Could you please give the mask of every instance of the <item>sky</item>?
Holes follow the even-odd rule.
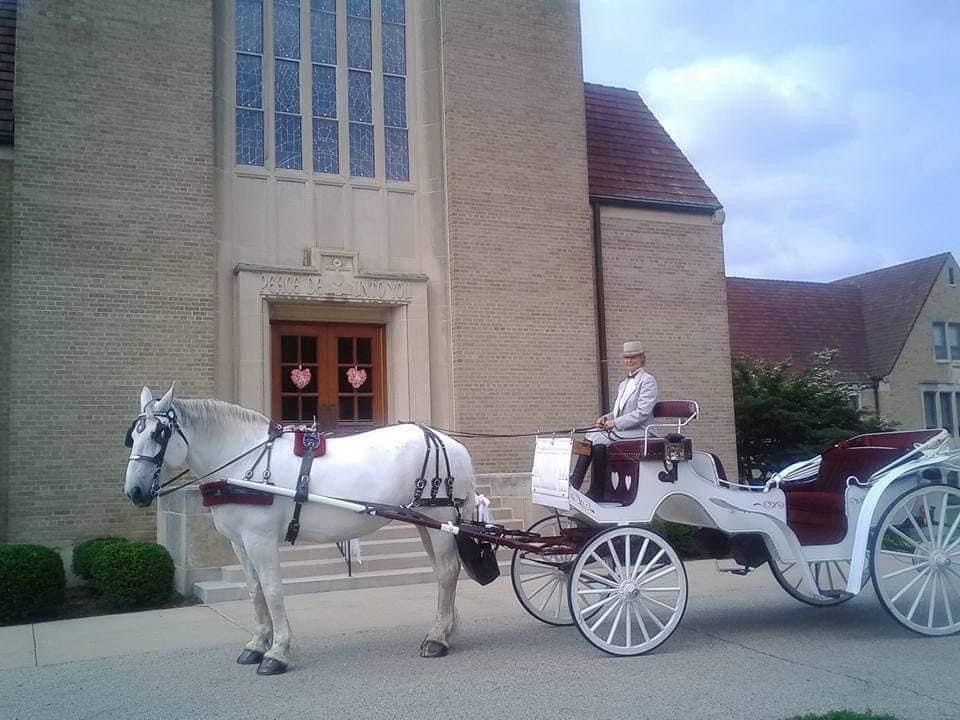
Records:
[[[724,241],[727,275],[824,282],[947,251],[960,259],[960,0],[581,0],[584,76],[587,81],[637,90],[725,207]]]

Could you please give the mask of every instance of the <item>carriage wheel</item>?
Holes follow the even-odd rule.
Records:
[[[800,570],[800,565],[796,562],[781,562],[771,557],[769,564],[772,574],[780,586],[790,595],[796,599],[807,604],[821,607],[838,605],[854,597],[847,593],[846,588],[850,565],[850,560],[834,560],[810,561],[808,564],[817,588],[809,588]],[[865,571],[861,587],[866,583],[867,576]]]
[[[571,571],[570,580],[570,612],[581,634],[595,646],[613,655],[639,655],[653,650],[669,638],[679,623],[686,608],[688,587],[685,569],[678,555],[664,538],[648,529],[636,527],[615,527],[596,536],[583,547]]]
[[[934,636],[951,635],[960,632],[960,489],[944,485],[934,485],[915,488],[902,495],[882,516],[874,542],[872,556],[873,581],[876,593],[884,607],[900,624],[917,633]]]
[[[576,554],[538,554],[520,550],[514,550],[511,566],[511,577],[515,593],[523,608],[537,619],[550,625],[566,626],[574,623],[569,611],[568,588],[569,569],[576,558]],[[549,516],[531,525],[528,531],[546,537],[560,535],[560,529],[578,527],[577,521],[567,516]]]

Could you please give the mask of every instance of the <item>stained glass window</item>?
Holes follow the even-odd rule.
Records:
[[[350,70],[348,77],[348,97],[350,118],[352,122],[373,123],[372,111],[372,101],[371,74],[363,71]]]
[[[351,175],[359,177],[374,177],[374,141],[373,126],[369,125],[350,122],[350,157]]]
[[[370,0],[347,0],[347,51],[349,72],[348,77],[348,110],[350,125],[349,131],[351,176],[375,177],[375,163],[372,100],[372,20]]]
[[[262,0],[237,0],[235,15],[236,75],[235,142],[236,163],[248,165],[264,165],[263,76],[263,11]]]
[[[315,117],[313,121],[313,163],[315,172],[334,174],[339,173],[339,142],[338,123],[334,120],[326,120]]]
[[[410,179],[406,100],[405,0],[381,0],[381,20],[384,114],[385,166],[387,179],[405,181]]]
[[[312,130],[313,170],[318,173],[339,174],[339,132],[337,118],[337,82],[336,75],[337,53],[336,20],[336,0],[311,0],[311,49],[312,71],[312,107],[313,123]]]
[[[302,142],[300,108],[300,0],[274,0],[274,100],[275,122],[275,160],[277,168],[302,169]]]

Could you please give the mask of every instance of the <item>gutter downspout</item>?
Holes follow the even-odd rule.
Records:
[[[880,417],[880,406],[879,385],[882,378],[878,377],[872,377],[871,380],[873,388],[875,411],[875,415],[878,420]]]
[[[609,407],[609,371],[607,361],[607,348],[602,246],[600,206],[597,202],[591,202],[595,289],[597,340],[599,391],[600,414],[606,412]]]

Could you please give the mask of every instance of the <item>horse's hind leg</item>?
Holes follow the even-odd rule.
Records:
[[[248,588],[248,592],[254,608],[254,618],[255,626],[253,636],[237,660],[239,664],[247,665],[260,663],[266,651],[270,646],[272,641],[272,623],[257,573],[241,542],[232,542],[234,550],[243,568]]]
[[[439,657],[447,654],[449,647],[449,639],[455,629],[456,621],[455,601],[457,584],[460,570],[460,561],[455,539],[452,534],[423,528],[418,528],[424,546],[432,562],[438,584],[438,598],[437,613],[434,624],[420,646],[420,657]]]
[[[291,632],[285,609],[277,539],[256,535],[244,536],[244,547],[258,578],[263,598],[271,620],[273,632],[272,644],[266,651],[256,673],[263,675],[279,674],[285,672],[289,663]]]

